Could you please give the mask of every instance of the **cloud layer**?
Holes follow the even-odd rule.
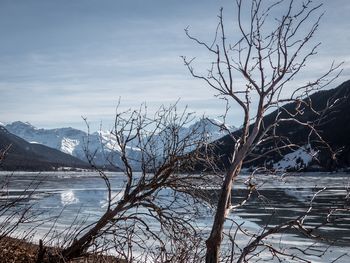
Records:
[[[112,122],[116,104],[121,97],[123,107],[135,107],[146,101],[151,109],[164,104],[172,103],[181,98],[180,106],[189,105],[190,110],[215,117],[221,114],[223,104],[213,97],[215,93],[201,82],[190,77],[180,58],[181,55],[196,56],[199,62],[206,61],[208,54],[186,38],[183,29],[190,25],[193,33],[204,39],[211,39],[215,30],[219,6],[224,7],[227,24],[231,26],[230,17],[233,11],[233,1],[226,0],[214,1],[157,0],[147,1],[98,1],[94,0],[82,1],[54,1],[36,0],[32,1],[2,1],[0,12],[0,33],[3,37],[0,46],[0,120],[5,123],[17,120],[28,121],[39,127],[49,127],[72,126],[79,128],[85,127],[80,116],[85,116],[94,123],[102,121],[108,126]],[[350,7],[347,0],[338,0],[325,3],[326,16],[321,25],[320,32],[315,40],[323,43],[317,58],[310,62],[308,72],[300,77],[305,80],[317,74],[333,61],[345,61],[343,74],[337,83],[350,78],[348,45],[350,41],[349,16]],[[232,124],[239,125],[239,117],[236,112],[232,117]]]

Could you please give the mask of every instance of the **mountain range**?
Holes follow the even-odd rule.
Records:
[[[10,124],[0,126],[0,149],[5,149],[11,145],[6,157],[2,164],[2,169],[22,169],[26,170],[45,169],[56,169],[63,166],[86,168],[91,167],[88,163],[87,153],[91,157],[94,164],[101,167],[111,168],[110,163],[116,167],[122,167],[119,148],[115,137],[111,131],[100,131],[89,134],[83,131],[72,128],[42,129],[35,127],[29,123],[17,121]],[[324,111],[322,121],[317,123],[316,127],[324,139],[334,151],[332,153],[314,138],[309,136],[309,130],[302,126],[287,122],[279,125],[276,131],[279,136],[288,138],[291,142],[302,146],[301,148],[284,150],[278,153],[264,154],[267,149],[271,149],[275,142],[269,142],[256,148],[253,154],[257,156],[262,155],[266,156],[253,162],[248,155],[245,167],[256,167],[264,164],[276,169],[310,169],[333,170],[350,167],[350,80],[333,89],[323,90],[312,94],[307,100],[311,99],[313,108],[317,110],[324,109],[330,100],[338,101],[331,110]],[[194,125],[206,131],[209,140],[214,147],[213,154],[220,157],[220,163],[224,166],[228,166],[234,144],[232,137],[223,132],[218,121],[205,118],[189,127],[181,127],[179,135],[180,137],[190,132]],[[286,112],[295,113],[297,106],[294,102],[283,106],[283,113],[272,112],[264,118],[264,126],[272,123],[279,113],[282,118]],[[137,170],[140,157],[140,149],[132,142],[127,148],[127,155],[134,161],[132,164]],[[301,121],[315,122],[319,116],[309,108],[302,108],[303,114],[298,117]],[[233,127],[228,128],[234,135],[239,136],[241,131]]]
[[[87,154],[92,160],[94,165],[107,168],[121,167],[122,163],[120,157],[120,149],[117,144],[116,138],[111,131],[100,131],[89,134],[83,131],[69,127],[68,128],[46,129],[38,128],[27,122],[16,121],[6,125],[2,125],[2,130],[4,134],[0,133],[0,138],[4,137],[5,134],[9,135],[11,134],[26,141],[30,147],[39,147],[39,144],[48,148],[57,150],[65,154],[76,158],[83,162],[85,166],[88,162]],[[190,132],[194,126],[198,127],[203,131],[205,131],[209,141],[213,141],[218,139],[226,134],[221,130],[220,123],[216,120],[206,119],[204,118],[188,127],[181,127],[180,136],[184,135]],[[138,169],[138,159],[140,159],[140,149],[138,149],[136,143],[131,142],[127,149],[127,154],[132,161],[134,168]],[[3,163],[8,164],[14,158],[6,159]],[[232,131],[236,130],[233,126],[228,128]],[[6,144],[14,144],[8,140]],[[23,170],[24,165],[20,165]],[[19,148],[15,150],[19,152]],[[16,163],[20,163],[19,159]],[[3,147],[7,145],[4,143]],[[28,153],[24,151],[25,155]],[[69,166],[68,164],[64,166]]]

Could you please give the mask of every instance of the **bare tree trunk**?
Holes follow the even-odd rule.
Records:
[[[206,256],[206,263],[219,263],[220,254],[219,256],[221,246],[223,229],[225,220],[225,216],[227,207],[230,202],[232,186],[234,181],[238,174],[239,174],[242,162],[237,165],[233,165],[226,176],[222,187],[221,192],[219,199],[214,221],[211,233],[209,237],[206,242],[206,249],[207,247]]]
[[[313,5],[311,0],[296,4],[293,0],[286,1],[236,0],[237,14],[237,21],[240,34],[237,40],[229,44],[224,30],[223,9],[220,10],[219,19],[213,42],[208,43],[190,35],[188,29],[185,30],[187,36],[196,43],[205,48],[214,58],[207,71],[200,73],[194,70],[193,66],[195,59],[187,59],[183,57],[184,62],[192,76],[203,81],[220,94],[220,98],[233,101],[244,113],[242,135],[229,133],[235,144],[232,150],[234,153],[230,167],[227,171],[222,187],[210,236],[206,242],[207,249],[206,258],[206,263],[215,263],[219,262],[220,245],[223,237],[222,233],[231,192],[233,181],[238,175],[244,160],[259,144],[280,140],[281,147],[275,144],[275,152],[292,145],[288,138],[284,138],[276,134],[279,123],[292,120],[297,123],[311,128],[311,133],[316,133],[318,138],[323,141],[319,135],[308,121],[304,123],[297,118],[303,114],[303,110],[295,109],[295,114],[291,114],[287,109],[280,110],[283,104],[290,102],[301,103],[301,97],[309,96],[310,92],[318,90],[329,84],[335,78],[327,79],[339,66],[332,65],[326,73],[314,81],[301,86],[297,86],[289,96],[286,87],[305,66],[305,62],[312,56],[317,54],[316,50],[319,44],[306,48],[307,44],[317,31],[322,14],[316,14],[322,4]],[[264,126],[260,125],[264,116],[272,108],[277,108],[278,112],[272,125]],[[269,28],[264,25],[277,7],[284,8],[281,17],[273,18],[275,27]],[[236,74],[246,81],[245,86],[235,82]],[[230,108],[228,104],[223,118],[225,118]],[[289,117],[285,118],[281,116],[284,110]],[[258,109],[255,114],[251,109]]]
[[[206,254],[206,263],[218,263],[220,257],[219,253],[221,245],[222,240],[223,228],[226,217],[226,211],[230,202],[232,187],[234,181],[240,173],[243,162],[250,148],[253,143],[259,132],[263,116],[263,102],[264,98],[262,96],[260,99],[259,106],[257,112],[257,118],[253,129],[251,133],[248,138],[249,122],[245,123],[245,127],[243,129],[242,141],[244,141],[244,143],[234,155],[234,159],[225,177],[218,202],[217,208],[211,233],[209,237],[206,242],[207,251]]]
[[[92,228],[81,237],[73,242],[72,245],[62,251],[62,255],[64,259],[72,259],[72,258],[80,256],[84,250],[88,247],[92,239],[97,236],[98,233],[115,215],[114,211],[107,211],[100,219],[95,225],[93,228]]]
[[[71,259],[80,256],[89,246],[91,242],[107,224],[111,222],[114,217],[119,213],[121,209],[124,204],[121,202],[114,210],[110,210],[105,212],[105,213],[90,230],[73,242],[72,245],[62,251],[62,255],[64,259]]]

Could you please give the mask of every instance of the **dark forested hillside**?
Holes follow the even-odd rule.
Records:
[[[317,164],[327,170],[332,170],[350,166],[350,79],[334,89],[320,91],[313,94],[304,101],[312,100],[312,108],[322,112],[322,115],[317,114],[307,106],[303,106],[297,110],[304,112],[297,119],[314,123],[322,138],[331,146],[332,152],[314,135],[309,136],[311,130],[303,126],[299,125],[294,122],[284,122],[279,125],[276,130],[277,135],[287,138],[292,142],[299,145],[306,145],[310,143],[312,148],[318,151],[318,161],[314,160],[312,164]],[[270,154],[253,162],[249,161],[254,157],[260,156],[268,149],[279,143],[278,140],[259,146],[252,155],[247,157],[245,165],[246,167],[264,164],[282,159],[283,156],[292,150],[286,150],[279,153]],[[224,166],[228,166],[234,144],[231,136],[225,136],[215,142],[215,146],[213,151],[215,155],[220,156],[220,161]],[[282,118],[287,116],[286,112],[295,113],[297,106],[294,102],[285,105],[279,109],[279,112],[275,111],[271,113],[264,118],[264,126],[266,127],[275,120],[276,114],[280,114]],[[322,110],[332,103],[335,105],[327,110]],[[240,132],[238,129],[233,135],[239,136]]]

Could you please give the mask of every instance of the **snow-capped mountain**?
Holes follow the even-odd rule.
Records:
[[[87,162],[87,153],[94,156],[94,163],[98,165],[108,165],[112,163],[118,166],[121,166],[120,154],[119,156],[120,150],[115,137],[110,131],[101,131],[95,132],[89,135],[85,132],[77,129],[72,128],[40,129],[35,127],[27,122],[16,121],[10,124],[5,125],[6,129],[10,132],[32,143],[39,143],[58,150],[76,157]],[[195,129],[200,133],[205,133],[209,142],[216,140],[227,134],[227,130],[223,129],[223,124],[216,120],[202,119],[188,127],[181,127],[180,136],[184,136],[190,133]],[[135,167],[139,156],[139,150],[136,143],[131,143],[127,150],[130,157],[135,160]],[[235,130],[234,126],[226,128],[231,131]]]
[[[117,150],[113,148],[113,141],[108,133],[96,132],[89,135],[85,132],[77,129],[71,128],[43,129],[39,129],[27,122],[16,121],[5,126],[8,131],[32,143],[38,143],[49,147],[54,148],[83,160],[87,161],[86,152],[95,153],[94,162],[98,165],[104,165],[106,162],[106,153],[107,153]]]
[[[27,122],[16,121],[12,123],[5,126],[8,131],[32,143],[39,143],[47,146],[53,148],[57,149],[61,151],[80,158],[83,153],[83,147],[78,147],[79,145],[82,146],[83,139],[88,135],[84,132],[76,129],[71,128],[49,129],[39,129]]]
[[[26,170],[39,171],[46,170],[69,169],[86,169],[91,168],[89,164],[75,157],[50,147],[41,144],[31,143],[9,132],[4,126],[0,126],[0,149],[6,149],[2,152],[5,158],[0,161],[0,170],[6,170],[10,171],[19,170]]]

